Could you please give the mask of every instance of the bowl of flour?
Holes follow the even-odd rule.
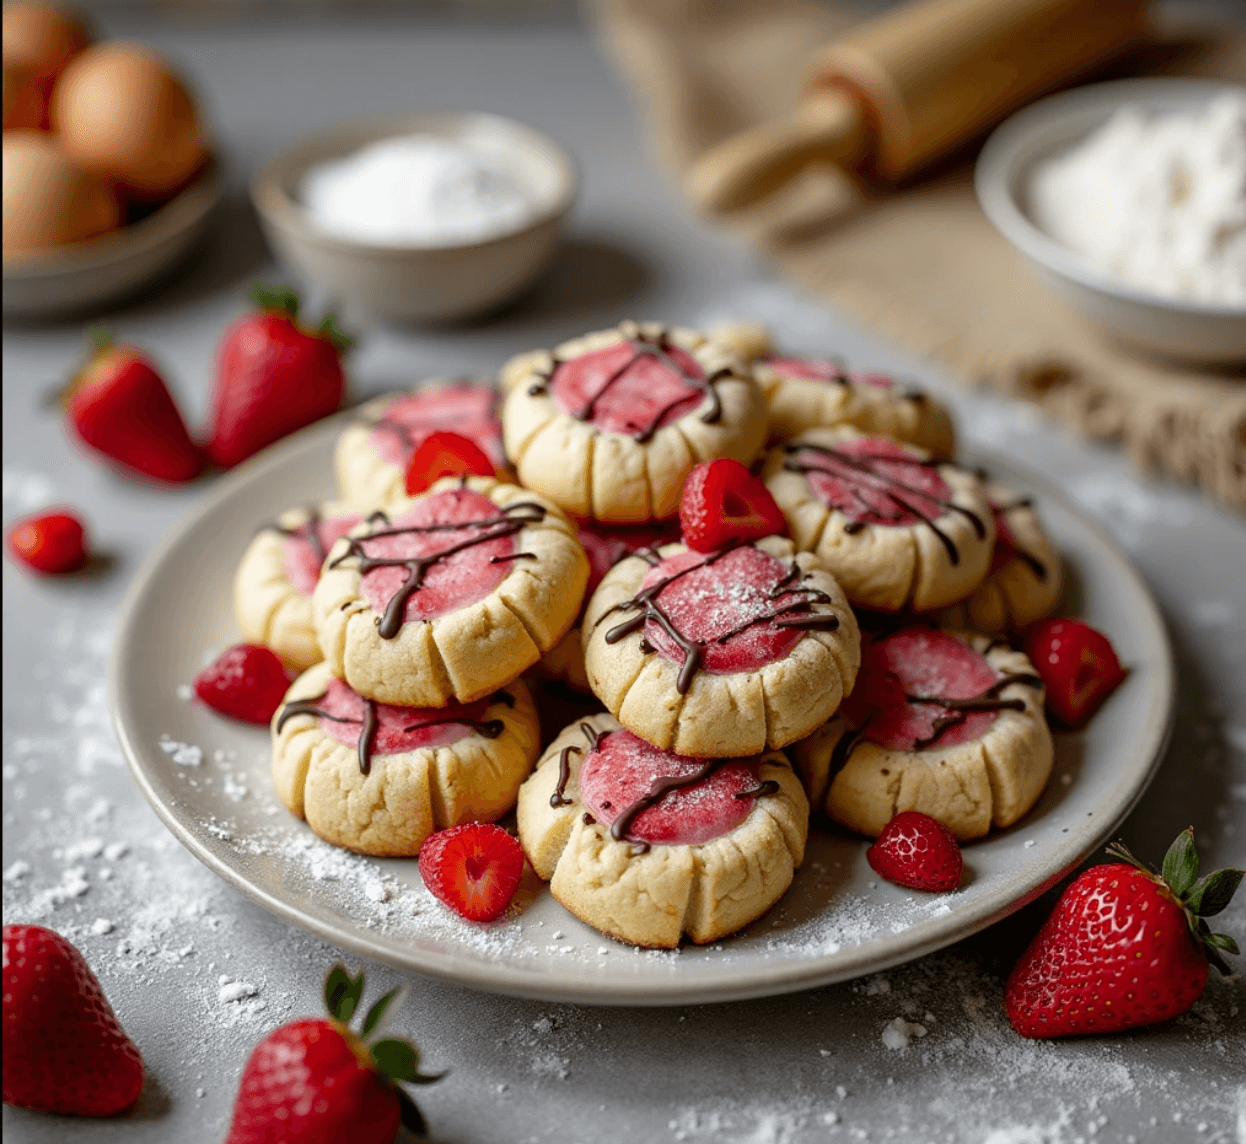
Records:
[[[457,321],[494,311],[532,285],[550,264],[561,242],[564,222],[577,193],[575,164],[556,143],[531,127],[501,116],[472,111],[392,116],[348,124],[303,140],[259,169],[252,183],[251,195],[270,245],[285,262],[336,297],[388,320],[423,323]]]
[[[1246,87],[1187,79],[1140,79],[1088,85],[1042,100],[1009,119],[989,138],[976,165],[975,188],[984,214],[1065,301],[1116,339],[1142,351],[1187,362],[1230,364],[1246,361]]]

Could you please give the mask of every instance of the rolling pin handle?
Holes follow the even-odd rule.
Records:
[[[709,150],[695,163],[687,179],[687,191],[694,204],[705,213],[722,214],[742,210],[776,192],[811,162],[852,162],[864,146],[867,132],[859,104],[844,91],[826,91],[808,97],[790,119],[762,124],[731,137]]]

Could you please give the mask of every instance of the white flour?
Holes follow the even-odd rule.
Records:
[[[1029,208],[1036,225],[1093,268],[1144,293],[1192,301],[1246,307],[1246,96],[1226,92],[1201,111],[1151,115],[1128,104],[1077,147],[1038,166],[1029,187]]]
[[[533,217],[534,206],[506,172],[469,145],[429,135],[415,135],[378,141],[345,158],[316,166],[305,175],[301,194],[315,227],[331,235],[371,244],[412,247],[437,247],[482,241],[518,230]]]

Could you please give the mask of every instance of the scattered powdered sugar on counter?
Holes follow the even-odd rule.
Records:
[[[888,1050],[904,1050],[908,1048],[914,1038],[921,1038],[927,1036],[927,1029],[922,1025],[906,1021],[904,1017],[897,1017],[884,1026],[881,1036],[882,1043]]]

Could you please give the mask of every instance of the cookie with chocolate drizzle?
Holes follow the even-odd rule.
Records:
[[[235,575],[233,590],[234,611],[237,624],[247,642],[262,644],[272,649],[290,669],[301,671],[322,659],[310,601],[329,547],[360,521],[362,514],[339,502],[327,502],[283,511],[277,519],[261,526],[244,554]]]
[[[595,694],[626,728],[662,749],[698,757],[734,757],[779,748],[806,736],[832,714],[852,686],[860,660],[857,622],[836,580],[815,556],[795,553],[789,540],[779,537],[770,537],[702,554],[675,543],[621,560],[605,577],[586,608],[582,631],[589,682]]]
[[[1063,587],[1062,560],[1046,535],[1031,499],[997,484],[988,484],[986,490],[996,524],[996,540],[988,577],[968,598],[941,613],[940,621],[944,626],[965,628],[990,633],[1008,630],[1016,632],[1055,611]]]
[[[863,834],[876,837],[896,813],[914,809],[938,819],[961,839],[972,839],[1017,822],[1039,798],[1050,776],[1055,751],[1043,710],[1043,686],[1027,657],[999,638],[917,624],[865,641],[857,687],[834,719],[795,748],[793,756],[812,803],[840,823]]]
[[[609,715],[599,713],[570,725],[552,742],[518,796],[517,817],[520,841],[536,874],[551,882],[551,894],[578,918],[619,941],[654,948],[674,948],[685,934],[697,943],[712,942],[751,923],[783,895],[802,859],[808,828],[808,802],[787,758],[779,751],[745,758],[690,758],[663,751],[634,736]]]
[[[291,686],[272,723],[274,785],[285,806],[327,841],[360,853],[391,857],[415,857],[429,833],[470,821],[494,821],[510,811],[539,751],[539,720],[528,688],[520,679],[473,703],[421,708],[387,705],[360,695],[334,676],[323,662],[306,671]]]
[[[832,429],[813,429],[770,451],[762,468],[763,479],[783,512],[797,550],[814,552],[837,578],[853,605],[890,612],[923,612],[945,607],[972,594],[989,573],[996,528],[982,481],[976,473],[936,459],[921,450],[884,437],[867,435],[847,425]]]
[[[576,619],[588,574],[588,563],[571,524],[553,504],[533,492],[487,478],[442,478],[425,493],[394,502],[387,511],[373,514],[332,547],[312,601],[320,646],[334,673],[360,694],[382,702],[406,706],[440,706],[452,700],[472,702],[506,684],[557,643]]]
[[[343,499],[370,510],[405,495],[405,470],[415,450],[433,431],[448,430],[470,439],[488,456],[502,477],[509,471],[502,443],[500,414],[501,393],[491,380],[433,380],[404,393],[389,393],[366,403],[359,409],[357,419],[340,435],[334,451],[334,469]]]
[[[750,464],[765,441],[765,402],[752,376],[731,353],[693,330],[627,321],[614,329],[587,334],[549,350],[524,354],[502,370],[510,387],[502,412],[505,447],[524,485],[549,497],[569,514],[610,524],[635,524],[676,516],[682,487],[694,463],[725,456]]]

